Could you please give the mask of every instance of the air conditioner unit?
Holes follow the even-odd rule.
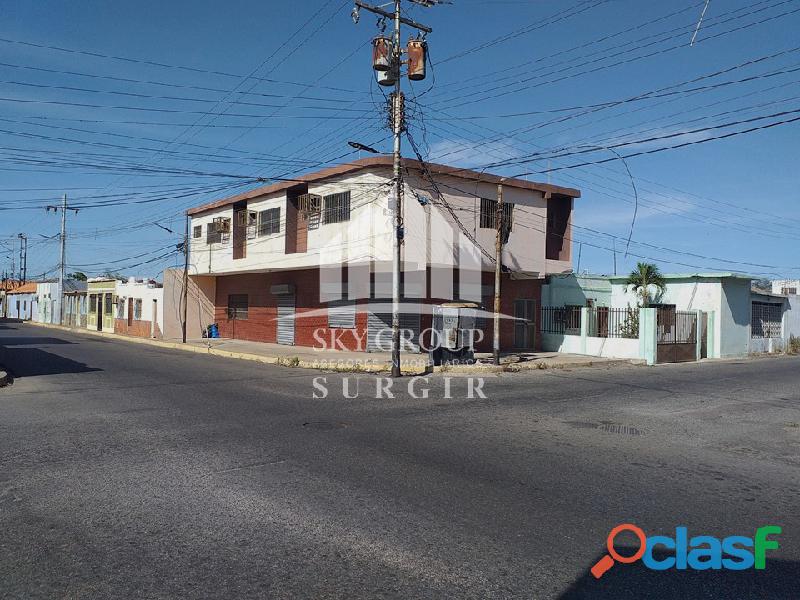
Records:
[[[313,214],[317,214],[321,212],[322,198],[320,195],[312,194],[303,194],[298,197],[298,209],[303,213],[308,215]]]
[[[257,213],[254,211],[246,211],[242,210],[242,211],[237,212],[237,225],[242,227],[251,226],[255,226],[257,218]]]
[[[216,233],[230,233],[230,219],[223,217],[218,217],[213,220],[213,228]]]
[[[292,284],[275,284],[270,287],[270,293],[275,296],[282,295],[290,295],[295,293],[295,286]]]

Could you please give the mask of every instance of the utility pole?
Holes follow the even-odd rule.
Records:
[[[18,236],[20,240],[20,261],[19,265],[20,271],[20,279],[23,284],[27,282],[27,236],[21,232]]]
[[[64,281],[66,277],[66,211],[71,208],[67,203],[67,197],[65,193],[62,198],[62,202],[61,206],[49,205],[46,208],[46,212],[52,211],[57,212],[61,209],[60,242],[59,286],[59,324],[63,324],[64,318]],[[77,215],[78,208],[72,208],[72,209]]]
[[[401,22],[426,34],[432,32],[431,28],[418,23],[401,15],[402,0],[394,0],[394,12],[390,13],[382,8],[374,6],[360,0],[356,0],[352,16],[357,24],[359,9],[364,9],[380,16],[384,19],[392,19],[395,24],[391,43],[387,38],[379,37],[373,41],[373,68],[384,75],[378,80],[381,85],[394,87],[391,102],[391,122],[393,133],[394,223],[393,247],[392,310],[392,358],[391,377],[401,377],[400,352],[400,303],[401,251],[404,234],[402,206],[403,185],[402,174],[401,137],[404,126],[404,99],[401,87],[400,68],[403,63],[402,56],[404,50],[401,46]],[[415,56],[412,66],[412,58],[409,51],[409,79],[420,80],[424,78],[426,52],[424,42],[420,41],[415,44]],[[427,8],[436,4],[439,0],[410,0]],[[419,52],[423,58],[419,63]]]
[[[503,229],[503,186],[502,181],[497,186],[497,193],[496,212],[495,216],[496,226],[495,257],[495,279],[494,302],[493,345],[493,361],[495,365],[500,365],[500,322],[501,300],[501,267],[502,263]]]
[[[64,193],[62,202],[61,213],[60,246],[60,259],[59,282],[59,324],[63,326],[64,318],[64,288],[65,272],[66,250],[66,219],[67,197]]]
[[[392,291],[392,377],[401,377],[400,350],[400,287],[402,222],[402,193],[403,187],[401,167],[401,138],[403,101],[401,87],[401,80],[398,73],[395,84],[392,120],[394,140],[393,147],[393,172],[395,187],[395,198],[394,213],[395,234],[393,238],[393,268]],[[401,6],[401,0],[395,0],[394,31],[394,49],[393,64],[397,66],[398,71],[401,58],[400,16]]]
[[[16,255],[15,241],[12,237],[11,260],[11,277],[12,281],[15,277],[19,282],[21,278],[16,278],[16,271],[15,257]]]
[[[616,277],[617,274],[617,262],[615,242],[615,238],[612,238],[613,250],[613,262],[614,268],[613,272]]]
[[[187,338],[187,325],[188,303],[188,278],[189,256],[189,216],[187,213],[186,217],[184,241],[184,260],[183,287],[182,320],[182,343],[186,344]]]

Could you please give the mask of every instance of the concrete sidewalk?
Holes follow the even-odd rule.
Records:
[[[59,325],[25,322],[33,326],[67,330],[75,333],[113,338],[134,343],[140,343],[181,350],[293,367],[346,372],[364,372],[381,373],[390,371],[391,357],[390,352],[360,352],[319,349],[301,346],[292,346],[270,343],[228,339],[193,339],[184,344],[177,340],[157,340],[78,328],[63,327]],[[490,353],[476,353],[476,363],[472,365],[448,365],[430,368],[427,354],[402,354],[401,369],[404,374],[414,375],[429,372],[477,373],[514,372],[518,371],[632,364],[632,361],[552,352],[524,352],[520,353],[503,353],[499,367],[492,364]]]

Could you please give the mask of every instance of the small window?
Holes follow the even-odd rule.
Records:
[[[139,298],[134,300],[134,319],[137,320],[141,320],[142,314],[142,299]]]
[[[797,295],[797,288],[795,287],[785,287],[781,289],[781,294],[784,295]]]
[[[97,296],[93,294],[94,295],[90,295],[89,300],[89,312],[93,313],[97,312]]]
[[[262,236],[280,233],[280,207],[260,211],[258,214],[258,235]]]
[[[248,320],[248,294],[233,294],[228,296],[228,302],[227,311],[228,319],[233,320]]]
[[[324,197],[324,201],[323,224],[343,222],[350,220],[350,191],[341,193],[333,194]]]
[[[109,315],[113,314],[113,298],[112,294],[106,294],[104,304],[104,313]]]
[[[201,238],[202,236],[202,225],[197,225],[193,227],[193,238]]]
[[[125,298],[119,297],[117,301],[117,319],[121,319],[125,318]]]
[[[481,198],[480,211],[480,227],[485,228],[496,229],[497,200]],[[510,232],[513,225],[513,215],[514,203],[503,202],[503,221],[505,232]]]

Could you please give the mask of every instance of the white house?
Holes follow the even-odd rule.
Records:
[[[391,157],[383,156],[359,160],[283,181],[189,210],[190,226],[190,275],[214,306],[214,318],[223,337],[313,346],[335,335],[338,346],[354,350],[372,349],[373,332],[388,327],[395,203]],[[430,313],[419,306],[454,300],[469,301],[491,307],[498,186],[502,182],[506,241],[503,250],[503,314],[517,318],[505,320],[501,327],[501,347],[537,348],[536,313],[541,303],[541,288],[545,275],[571,271],[572,259],[571,231],[573,200],[581,195],[578,190],[404,159],[402,213],[404,238],[402,248],[404,310],[400,325],[411,332],[414,344],[430,322]],[[484,343],[491,343],[490,323]]]
[[[126,281],[117,281],[115,293],[116,297],[116,311],[114,325],[114,332],[141,337],[158,338],[163,337],[164,321],[164,290],[162,285],[153,281],[131,277]]]
[[[649,306],[656,310],[656,320],[652,325],[656,346],[653,350],[663,351],[662,362],[703,358],[725,358],[746,356],[751,353],[781,351],[792,335],[800,336],[800,302],[793,303],[791,299],[796,297],[756,292],[751,289],[753,277],[736,273],[664,274],[666,286],[663,290],[649,289]],[[550,277],[543,291],[545,307],[542,313],[544,349],[576,352],[623,358],[640,358],[644,348],[628,340],[652,333],[639,328],[638,309],[635,315],[630,311],[642,301],[637,292],[626,285],[627,276],[584,275],[580,276],[570,274]]]
[[[12,319],[29,320],[37,321],[38,317],[38,307],[37,282],[27,282],[16,287],[10,290],[6,293],[6,309],[7,317]]]
[[[772,286],[772,291],[774,294],[789,295],[796,295],[800,294],[800,280],[796,279],[793,280],[786,279],[782,280],[775,280],[771,282]]]

